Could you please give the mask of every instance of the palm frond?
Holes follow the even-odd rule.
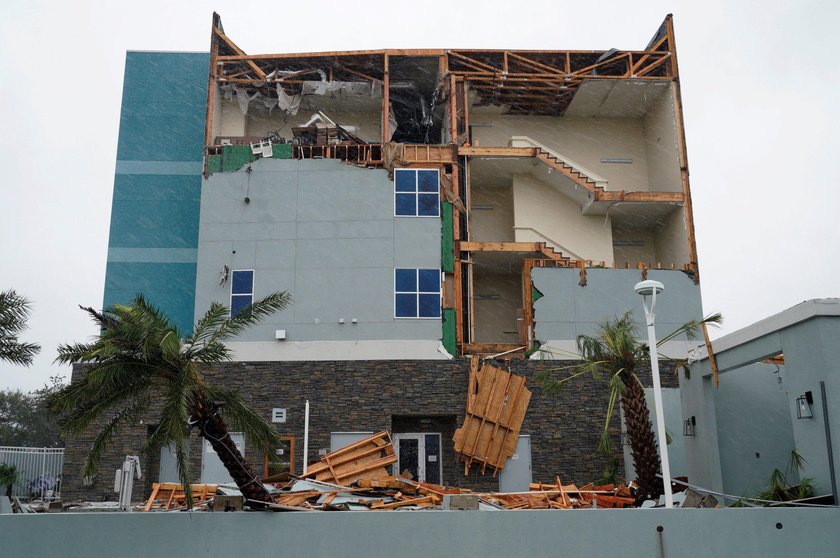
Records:
[[[148,398],[138,398],[125,408],[116,413],[99,431],[94,438],[85,461],[82,471],[82,476],[91,476],[95,473],[96,467],[104,451],[113,438],[118,432],[120,427],[136,420],[149,404]]]
[[[184,488],[186,502],[188,509],[192,509],[194,504],[192,489],[192,473],[190,463],[187,455],[184,449],[184,444],[176,442],[174,445],[176,461],[180,483]]]
[[[264,318],[273,313],[285,309],[291,302],[291,295],[287,292],[274,292],[259,300],[255,301],[248,307],[236,315],[225,320],[202,338],[205,345],[211,345],[217,342],[222,342],[240,333],[259,322]]]
[[[697,340],[700,330],[704,324],[716,327],[720,326],[723,322],[723,316],[719,313],[715,313],[707,316],[701,320],[692,320],[682,325],[661,339],[657,341],[657,347],[681,335],[685,335],[688,340]]]
[[[29,300],[12,290],[0,292],[0,330],[9,334],[16,334],[26,329],[26,322],[29,317],[31,310],[31,304]]]
[[[563,367],[559,367],[541,371],[537,373],[536,379],[544,393],[551,395],[559,393],[563,388],[567,382],[585,374],[593,374],[597,372],[597,366],[593,363],[582,363]],[[554,375],[558,372],[566,371],[567,370],[575,370],[572,374],[563,378],[555,378]]]
[[[0,292],[0,361],[6,361],[16,365],[30,366],[41,347],[37,343],[23,342],[18,339],[18,335],[28,328],[27,323],[31,310],[31,304],[29,300],[12,290]]]
[[[229,309],[221,303],[214,301],[206,313],[196,322],[193,335],[187,341],[187,345],[191,348],[197,344],[205,342],[211,335],[229,319],[230,315]]]
[[[604,428],[598,448],[599,453],[610,456],[614,454],[615,446],[609,431],[610,425],[614,411],[616,402],[621,392],[611,386],[610,392],[610,396],[604,424]],[[612,377],[617,378],[617,374]]]

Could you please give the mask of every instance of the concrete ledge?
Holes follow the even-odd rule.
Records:
[[[226,345],[233,351],[233,361],[316,361],[357,360],[447,360],[452,359],[438,340],[415,340],[411,341],[395,340],[363,340],[361,341],[297,341],[245,342],[231,342]]]
[[[4,555],[77,557],[220,556],[276,557],[281,556],[405,557],[470,556],[514,558],[519,556],[540,557],[572,556],[707,557],[736,556],[743,557],[836,556],[840,541],[840,509],[752,509],[518,511],[514,512],[446,511],[417,512],[179,513],[42,514],[0,516],[0,536]]]

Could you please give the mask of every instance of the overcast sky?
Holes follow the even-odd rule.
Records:
[[[32,300],[35,307],[25,339],[39,342],[44,349],[31,369],[0,363],[0,388],[37,389],[52,375],[68,373],[68,369],[52,365],[58,343],[85,340],[96,332],[77,306],[102,304],[125,50],[208,51],[212,10],[220,11],[227,34],[248,53],[293,52],[390,48],[643,49],[667,13],[674,13],[705,312],[722,311],[727,322],[716,338],[809,298],[840,296],[840,182],[837,178],[840,72],[836,54],[840,45],[840,2],[711,1],[695,2],[428,1],[424,2],[231,2],[223,3],[148,0],[144,2],[4,0],[0,25],[0,233],[1,291],[12,287]]]

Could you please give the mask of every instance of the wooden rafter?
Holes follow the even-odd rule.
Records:
[[[235,52],[240,56],[246,56],[246,53],[241,49],[217,27],[214,27],[214,33],[223,41]],[[256,73],[258,77],[264,79],[266,76],[265,72],[252,60],[245,60],[245,63]],[[222,58],[221,56],[216,58]]]

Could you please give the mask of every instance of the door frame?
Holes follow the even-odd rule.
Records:
[[[393,446],[397,459],[396,468],[400,469],[399,442],[400,439],[413,439],[418,441],[418,479],[414,479],[420,482],[426,482],[426,466],[427,458],[425,446],[425,436],[430,435],[434,435],[438,436],[438,447],[437,464],[439,473],[438,477],[442,483],[443,478],[442,461],[441,455],[442,449],[442,436],[440,432],[425,432],[403,433],[393,433]],[[401,470],[398,470],[395,474],[400,474]]]

